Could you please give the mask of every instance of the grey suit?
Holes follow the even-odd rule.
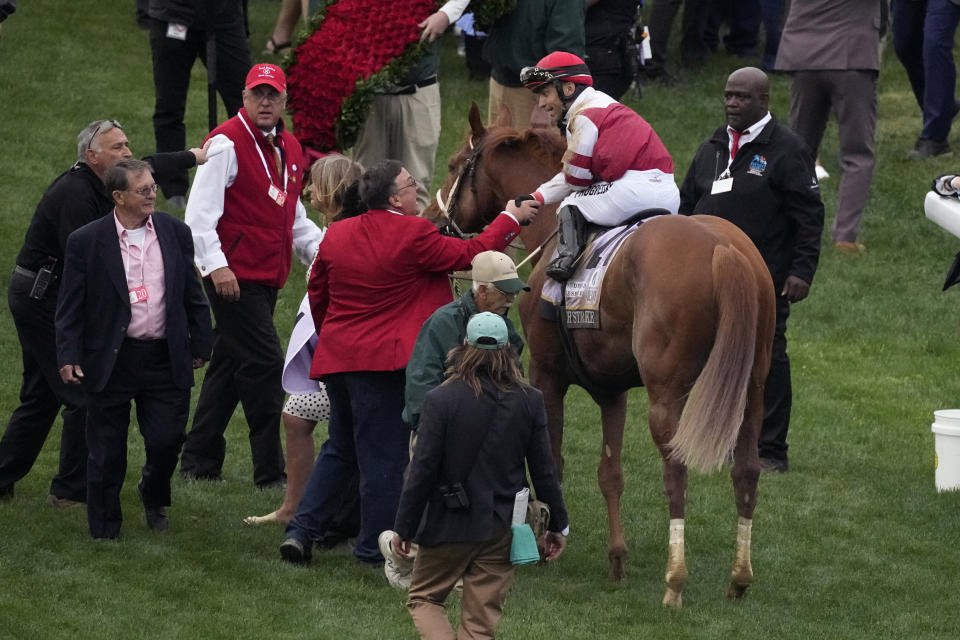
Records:
[[[877,116],[877,79],[879,71],[879,41],[882,29],[881,10],[882,0],[808,0],[804,2],[793,2],[782,35],[776,66],[776,70],[792,72],[790,120],[793,128],[816,156],[831,109],[837,118],[843,175],[840,183],[835,222],[832,227],[832,234],[836,242],[856,242],[875,164],[874,138]]]

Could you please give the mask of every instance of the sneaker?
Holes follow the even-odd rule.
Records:
[[[410,586],[413,567],[413,560],[405,558],[394,552],[391,542],[396,534],[393,530],[386,530],[381,533],[378,539],[378,544],[380,551],[384,558],[384,572],[390,585],[397,589],[408,590]]]
[[[284,540],[280,547],[280,555],[283,560],[295,564],[308,564],[311,558],[310,547],[294,537],[289,537]]]

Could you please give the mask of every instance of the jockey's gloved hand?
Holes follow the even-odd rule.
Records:
[[[524,201],[537,200],[532,194],[528,194],[515,198],[514,203],[517,207],[520,207]],[[529,225],[532,221],[531,219],[527,219],[520,223],[522,227]]]

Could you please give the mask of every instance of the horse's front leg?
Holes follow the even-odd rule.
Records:
[[[651,433],[663,459],[663,486],[668,502],[670,519],[669,526],[669,545],[668,558],[665,576],[666,589],[662,605],[678,608],[682,606],[682,592],[686,584],[688,574],[685,562],[684,525],[685,511],[685,495],[687,484],[687,469],[683,464],[670,458],[668,444],[676,428],[679,418],[680,409],[657,402],[651,396],[650,417]]]
[[[623,534],[620,507],[620,503],[624,485],[621,457],[626,414],[627,394],[623,393],[612,401],[601,404],[601,414],[603,437],[600,462],[598,468],[598,483],[607,506],[609,531],[608,548],[608,557],[611,577],[618,582],[625,576],[625,565],[628,552]]]
[[[731,572],[731,581],[726,596],[730,598],[742,598],[753,580],[753,572],[751,562],[751,540],[752,518],[756,503],[757,489],[760,470],[758,451],[758,438],[762,422],[763,390],[754,384],[749,391],[748,404],[734,451],[734,462],[731,473],[738,515],[738,524],[734,565]]]

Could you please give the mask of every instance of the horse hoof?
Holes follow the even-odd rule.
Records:
[[[735,582],[731,582],[726,595],[727,599],[741,599],[745,597],[749,584],[742,584]]]
[[[682,607],[682,592],[672,589],[668,587],[664,596],[662,603],[663,606],[678,609]]]
[[[621,582],[625,576],[626,572],[626,559],[625,555],[618,555],[610,554],[608,557],[609,562],[610,576],[613,581],[617,582]]]

